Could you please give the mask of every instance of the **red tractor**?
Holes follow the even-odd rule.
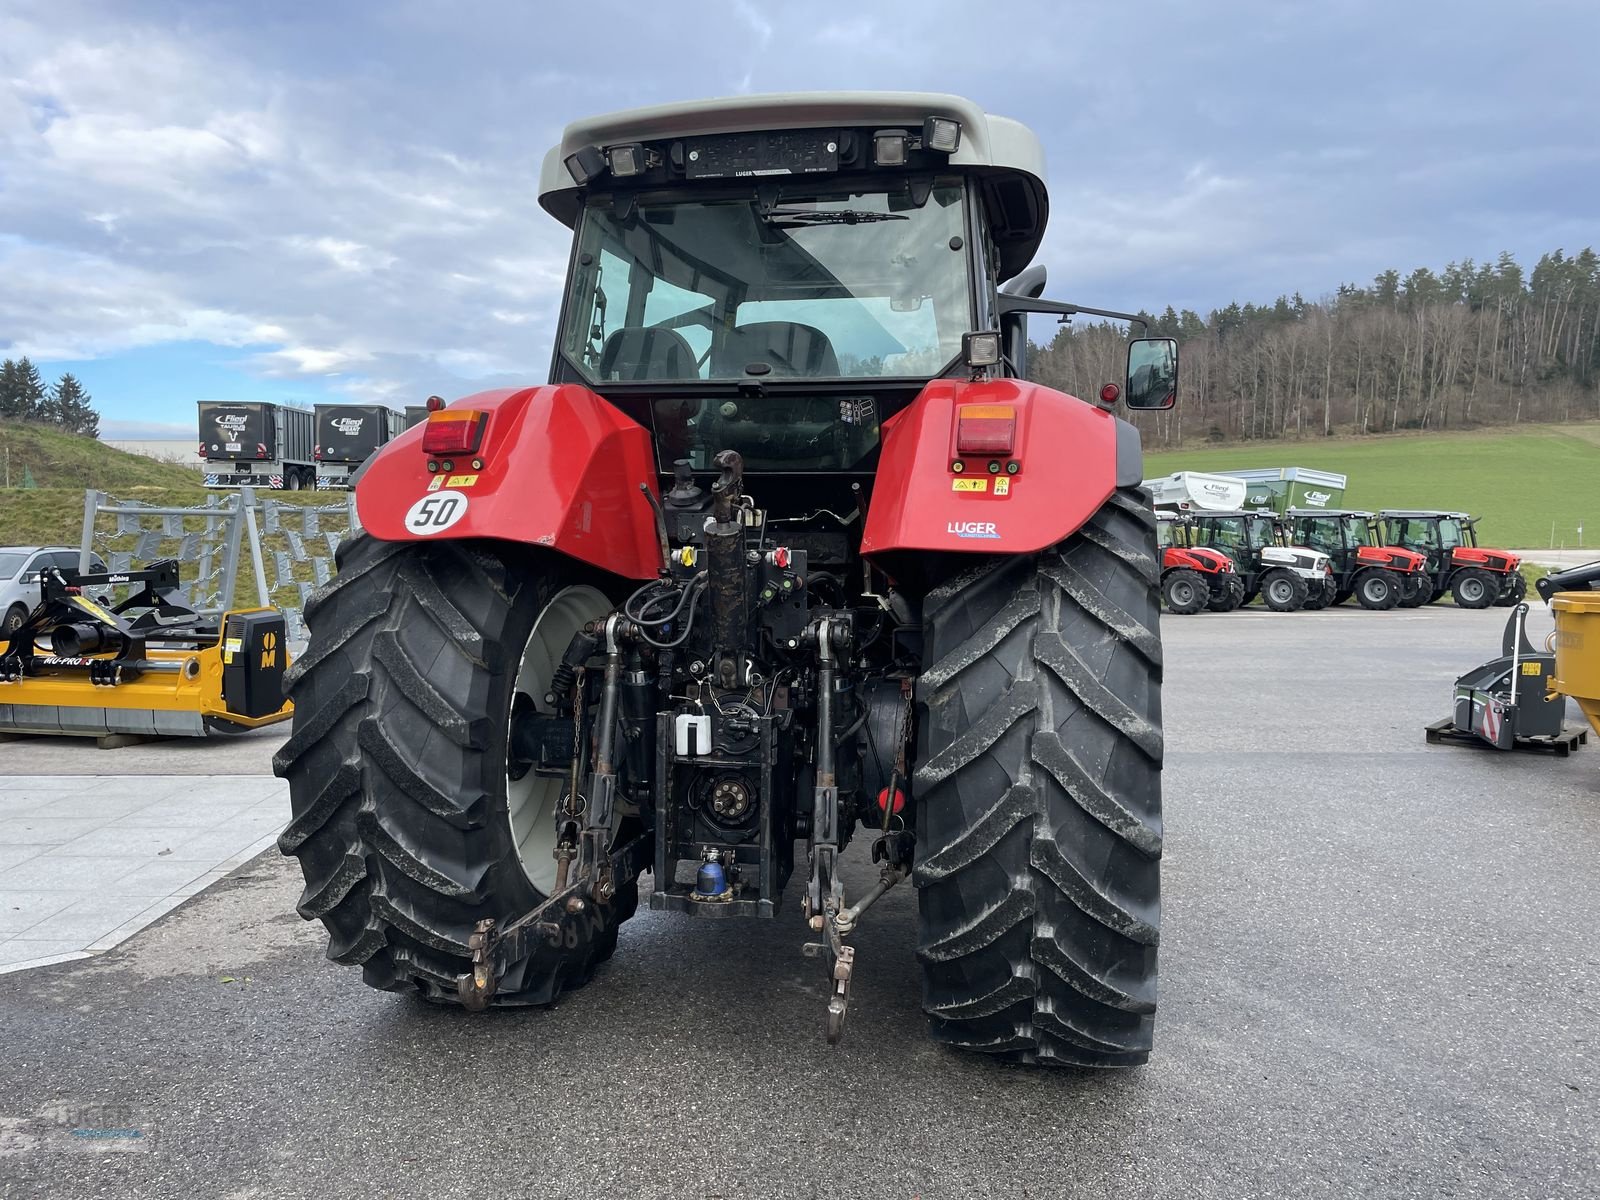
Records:
[[[1383,541],[1424,555],[1430,591],[1423,603],[1431,603],[1449,591],[1460,608],[1477,609],[1518,604],[1527,594],[1527,581],[1520,571],[1520,557],[1506,550],[1478,546],[1475,528],[1476,519],[1465,513],[1430,510],[1385,510],[1376,514]]]
[[[1162,550],[1161,594],[1169,612],[1180,615],[1190,615],[1205,609],[1215,612],[1231,611],[1245,603],[1245,585],[1228,555],[1208,547],[1186,545],[1185,528],[1189,520],[1188,515],[1157,512],[1158,543]]]
[[[626,112],[573,123],[544,162],[539,203],[575,234],[549,382],[444,402],[369,459],[354,486],[363,535],[340,546],[338,574],[306,606],[310,644],[292,670],[295,729],[274,763],[289,783],[293,816],[279,843],[305,873],[299,913],[327,925],[329,958],[359,967],[368,985],[464,1006],[543,1005],[589,980],[640,903],[690,919],[769,920],[796,889],[833,1039],[841,1035],[858,957],[853,935],[876,900],[906,878],[916,887],[923,1008],[937,1040],[1023,1062],[1132,1066],[1149,1056],[1156,1003],[1162,754],[1158,547],[1137,430],[1110,407],[1169,408],[1177,398],[1177,346],[1168,338],[1130,341],[1125,378],[1090,403],[1026,381],[1027,313],[1139,318],[1042,299],[1043,270],[1030,270],[1049,212],[1040,147],[1027,128],[948,95],[850,93],[726,99]],[[875,886],[848,885],[839,858],[858,833],[882,869]]]
[[[1432,584],[1423,554],[1402,547],[1378,545],[1373,514],[1357,510],[1311,509],[1288,509],[1289,536],[1295,541],[1329,554],[1336,588],[1333,603],[1340,604],[1354,596],[1364,608],[1375,610],[1420,606],[1432,596]]]

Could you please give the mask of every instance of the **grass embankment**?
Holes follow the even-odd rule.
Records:
[[[206,505],[208,496],[223,497],[230,492],[204,488],[197,470],[114,449],[98,441],[26,422],[9,422],[0,427],[0,463],[8,463],[11,487],[0,489],[0,545],[78,545],[81,541],[85,489],[100,490],[120,501],[137,501],[157,507],[194,507]],[[336,498],[324,492],[270,492],[272,498],[291,504],[332,504]],[[254,574],[247,562],[240,573],[237,603],[241,606],[255,602]],[[311,580],[309,565],[294,564],[295,579]],[[185,527],[190,533],[204,528],[204,520],[185,517]],[[115,526],[112,517],[101,516],[98,528],[102,533]],[[25,466],[36,487],[21,488]]]
[[[1350,481],[1342,503],[1351,508],[1435,508],[1467,511],[1482,518],[1477,528],[1481,543],[1504,548],[1547,548],[1554,537],[1556,547],[1578,548],[1578,526],[1583,526],[1583,546],[1600,546],[1600,424],[1586,423],[1437,434],[1403,434],[1201,447],[1146,455],[1146,476],[1153,477],[1183,470],[1225,473],[1230,469],[1297,466],[1346,474]]]

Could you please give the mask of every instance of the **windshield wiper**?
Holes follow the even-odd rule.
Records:
[[[789,223],[805,225],[820,225],[843,224],[850,225],[888,220],[905,220],[910,218],[906,214],[886,213],[867,210],[817,210],[774,208],[761,213],[762,219],[770,223]]]

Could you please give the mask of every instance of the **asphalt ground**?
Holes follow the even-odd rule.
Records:
[[[296,867],[269,852],[105,955],[0,977],[0,1196],[665,1196],[1573,1197],[1600,1194],[1600,744],[1567,758],[1424,746],[1422,725],[1446,713],[1453,677],[1496,652],[1504,613],[1443,608],[1418,612],[1241,613],[1168,619],[1165,901],[1157,1049],[1149,1066],[1121,1074],[1003,1067],[927,1042],[919,1014],[913,894],[893,891],[860,929],[852,1018],[840,1047],[821,1039],[825,987],[795,910],[769,924],[705,922],[643,911],[625,927],[616,959],[554,1010],[468,1015],[365,989],[356,972],[324,961],[322,930],[295,917]],[[858,844],[850,879],[858,889],[873,876]]]

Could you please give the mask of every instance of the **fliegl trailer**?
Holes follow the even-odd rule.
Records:
[[[1291,509],[1336,509],[1342,504],[1348,477],[1343,474],[1292,466],[1279,468],[1246,469],[1228,472],[1232,476],[1243,481],[1248,489],[1244,507],[1271,509],[1281,517]]]
[[[320,404],[315,407],[316,442],[314,448],[316,487],[320,490],[348,490],[352,476],[363,462],[407,427],[405,416],[383,405]]]
[[[205,465],[204,486],[215,488],[250,487],[275,490],[298,490],[314,486],[314,419],[312,411],[265,402],[200,401],[198,406],[199,454]]]

